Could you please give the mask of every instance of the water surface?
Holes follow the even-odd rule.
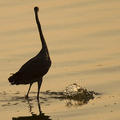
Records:
[[[120,0],[99,0],[101,1],[93,0],[71,0],[67,1],[61,0],[50,0],[43,1],[31,0],[22,0],[24,1],[17,0],[11,1],[7,0],[5,1],[0,1],[0,55],[0,79],[0,115],[3,120],[8,120],[22,116],[31,116],[30,107],[29,103],[23,98],[29,86],[11,86],[8,82],[8,78],[10,74],[15,72],[28,60],[37,54],[41,48],[41,44],[34,17],[34,13],[33,9],[36,4],[39,8],[39,16],[42,26],[44,35],[47,42],[50,53],[51,58],[53,63],[51,69],[45,77],[42,86],[41,91],[51,90],[52,91],[61,91],[70,84],[75,83],[79,84],[83,87],[85,87],[89,90],[93,90],[102,94],[101,96],[97,97],[93,100],[89,101],[88,104],[81,106],[78,105],[66,106],[66,101],[57,99],[50,99],[41,93],[41,101],[40,105],[43,113],[51,119],[58,120],[84,120],[88,119],[94,120],[98,119],[107,120],[119,120],[120,116],[119,112],[120,112],[120,66],[120,17]],[[32,111],[34,114],[38,114],[38,107],[36,97],[37,86],[35,83],[32,88],[31,99],[30,104],[32,104]]]

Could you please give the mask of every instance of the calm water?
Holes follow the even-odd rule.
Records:
[[[30,95],[31,99],[29,102],[24,99],[28,86],[11,86],[7,80],[11,73],[16,72],[25,62],[38,53],[41,48],[41,44],[34,17],[34,13],[33,9],[36,4],[39,8],[39,16],[42,26],[44,35],[47,42],[53,64],[48,74],[44,77],[44,81],[42,85],[41,91],[51,90],[52,91],[61,91],[70,84],[75,83],[79,84],[83,87],[85,87],[90,90],[93,90],[97,92],[102,93],[102,95],[92,100],[86,105],[80,106],[74,104],[68,107],[66,101],[61,101],[57,99],[51,99],[43,94],[41,94],[41,103],[40,105],[43,113],[47,116],[54,120],[87,120],[85,119],[94,120],[98,119],[101,120],[120,120],[120,51],[120,1],[118,0],[71,0],[67,1],[63,0],[48,0],[42,1],[32,0],[26,1],[28,0],[17,0],[11,1],[8,0],[4,1],[0,1],[0,55],[0,78],[1,76],[0,85],[0,114],[1,118],[5,120],[9,120],[16,119],[21,116],[31,116],[31,112],[37,115],[38,111],[38,107],[36,99],[37,84],[34,84],[31,90],[32,92]]]

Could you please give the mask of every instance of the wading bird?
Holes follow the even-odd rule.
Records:
[[[34,7],[35,17],[37,25],[39,32],[42,45],[42,49],[40,51],[36,56],[32,58],[23,65],[19,70],[19,71],[14,74],[8,78],[9,82],[13,85],[28,84],[30,84],[28,91],[25,97],[28,98],[29,92],[33,83],[36,82],[38,83],[38,86],[37,99],[39,99],[39,94],[41,85],[43,78],[43,77],[48,71],[51,65],[51,60],[49,55],[49,51],[48,50],[47,45],[44,38],[41,27],[39,20],[38,15],[39,8],[38,7]]]

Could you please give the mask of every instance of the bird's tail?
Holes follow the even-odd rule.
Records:
[[[13,85],[16,85],[21,84],[21,76],[19,72],[17,72],[8,78],[9,82]]]

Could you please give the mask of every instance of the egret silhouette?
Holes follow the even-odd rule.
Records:
[[[28,84],[30,84],[28,91],[26,95],[26,97],[27,99],[32,85],[35,82],[39,83],[38,84],[37,100],[38,98],[39,100],[39,94],[43,78],[43,77],[48,71],[51,65],[51,60],[49,54],[49,53],[46,42],[45,41],[44,36],[42,31],[40,22],[38,17],[38,13],[39,9],[38,7],[34,7],[35,17],[37,25],[39,32],[40,37],[42,45],[42,49],[40,51],[36,56],[32,58],[23,65],[19,70],[19,71],[14,74],[8,78],[9,82],[13,85]]]

